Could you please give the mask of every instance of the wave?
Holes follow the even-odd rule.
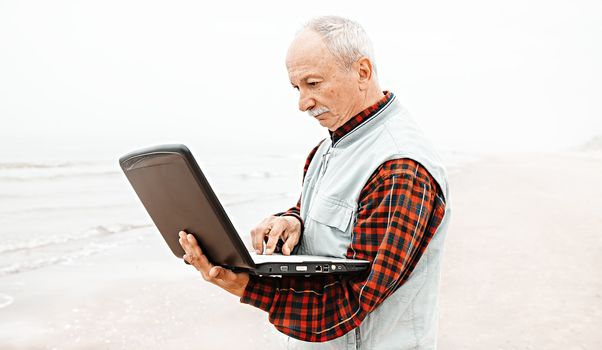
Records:
[[[30,206],[29,207],[20,209],[3,211],[2,214],[7,215],[19,215],[39,213],[60,212],[90,211],[108,210],[118,208],[131,208],[133,204],[129,203],[110,203],[112,204],[95,205],[91,205],[87,206],[83,205],[63,206],[56,206],[52,207],[48,206],[40,206],[36,207]],[[25,196],[13,196],[13,198],[25,198]],[[0,195],[0,199],[4,198],[4,196]]]
[[[113,176],[120,173],[119,168],[114,162],[102,161],[65,161],[61,162],[0,162],[0,181],[11,182],[44,181],[68,178],[97,177]]]
[[[7,170],[30,169],[59,169],[79,167],[88,167],[93,166],[104,165],[110,163],[107,161],[91,161],[58,161],[36,162],[0,162],[0,170]]]
[[[11,304],[14,300],[14,298],[12,296],[0,293],[0,309],[1,309]]]
[[[79,258],[86,257],[113,248],[120,246],[124,244],[128,244],[138,239],[137,237],[131,237],[130,239],[122,240],[112,243],[92,243],[81,249],[79,249],[70,254],[65,254],[61,256],[57,256],[20,263],[14,263],[8,266],[0,267],[0,277],[2,276],[30,271],[49,266],[59,264],[68,264]]]
[[[115,234],[123,233],[137,229],[144,228],[148,228],[154,226],[149,224],[116,224],[107,226],[99,225],[78,233],[69,235],[61,236],[38,238],[23,242],[8,243],[0,245],[0,253],[5,253],[26,250],[30,250],[57,244],[62,244],[68,242],[87,239],[92,237]]]
[[[68,173],[49,175],[40,175],[18,176],[0,176],[0,181],[22,182],[33,181],[37,181],[41,180],[43,181],[63,179],[67,178],[80,177],[78,178],[87,177],[112,176],[121,174],[117,171],[98,171],[96,172],[80,172]]]
[[[72,167],[76,165],[76,163],[68,162],[33,163],[21,162],[11,162],[9,163],[0,163],[0,170],[5,169],[44,169],[61,168],[65,168]]]

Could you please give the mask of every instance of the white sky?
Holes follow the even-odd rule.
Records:
[[[180,142],[217,152],[218,146],[230,151],[307,153],[326,133],[317,122],[297,110],[296,92],[290,87],[284,64],[285,52],[298,26],[312,16],[328,14],[343,15],[361,22],[373,40],[382,88],[393,91],[442,149],[473,152],[553,150],[575,146],[602,132],[602,1],[380,1],[210,1],[0,1],[0,162],[15,157],[34,160],[40,156],[67,159],[91,153],[96,157],[115,158],[133,148],[167,142]]]

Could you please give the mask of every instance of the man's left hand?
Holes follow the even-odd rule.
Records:
[[[204,279],[241,298],[249,280],[249,275],[246,273],[237,273],[219,266],[215,266],[209,262],[207,258],[203,253],[194,236],[183,231],[179,231],[179,242],[185,252],[184,260],[195,267],[201,274]]]

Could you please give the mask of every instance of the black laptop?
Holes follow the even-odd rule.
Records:
[[[180,144],[170,144],[151,147],[131,152],[120,158],[119,163],[127,178],[155,224],[176,257],[182,258],[185,253],[178,241],[180,231],[185,231],[194,235],[210,262],[237,271],[245,271],[253,274],[270,276],[281,275],[302,275],[352,273],[365,270],[370,266],[368,261],[319,256],[297,255],[286,256],[281,254],[259,255],[247,249],[221,204],[188,148]]]

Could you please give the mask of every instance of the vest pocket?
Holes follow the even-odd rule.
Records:
[[[312,219],[320,223],[337,229],[343,232],[346,232],[350,224],[353,217],[353,209],[335,199],[319,197],[314,201],[308,214]]]

